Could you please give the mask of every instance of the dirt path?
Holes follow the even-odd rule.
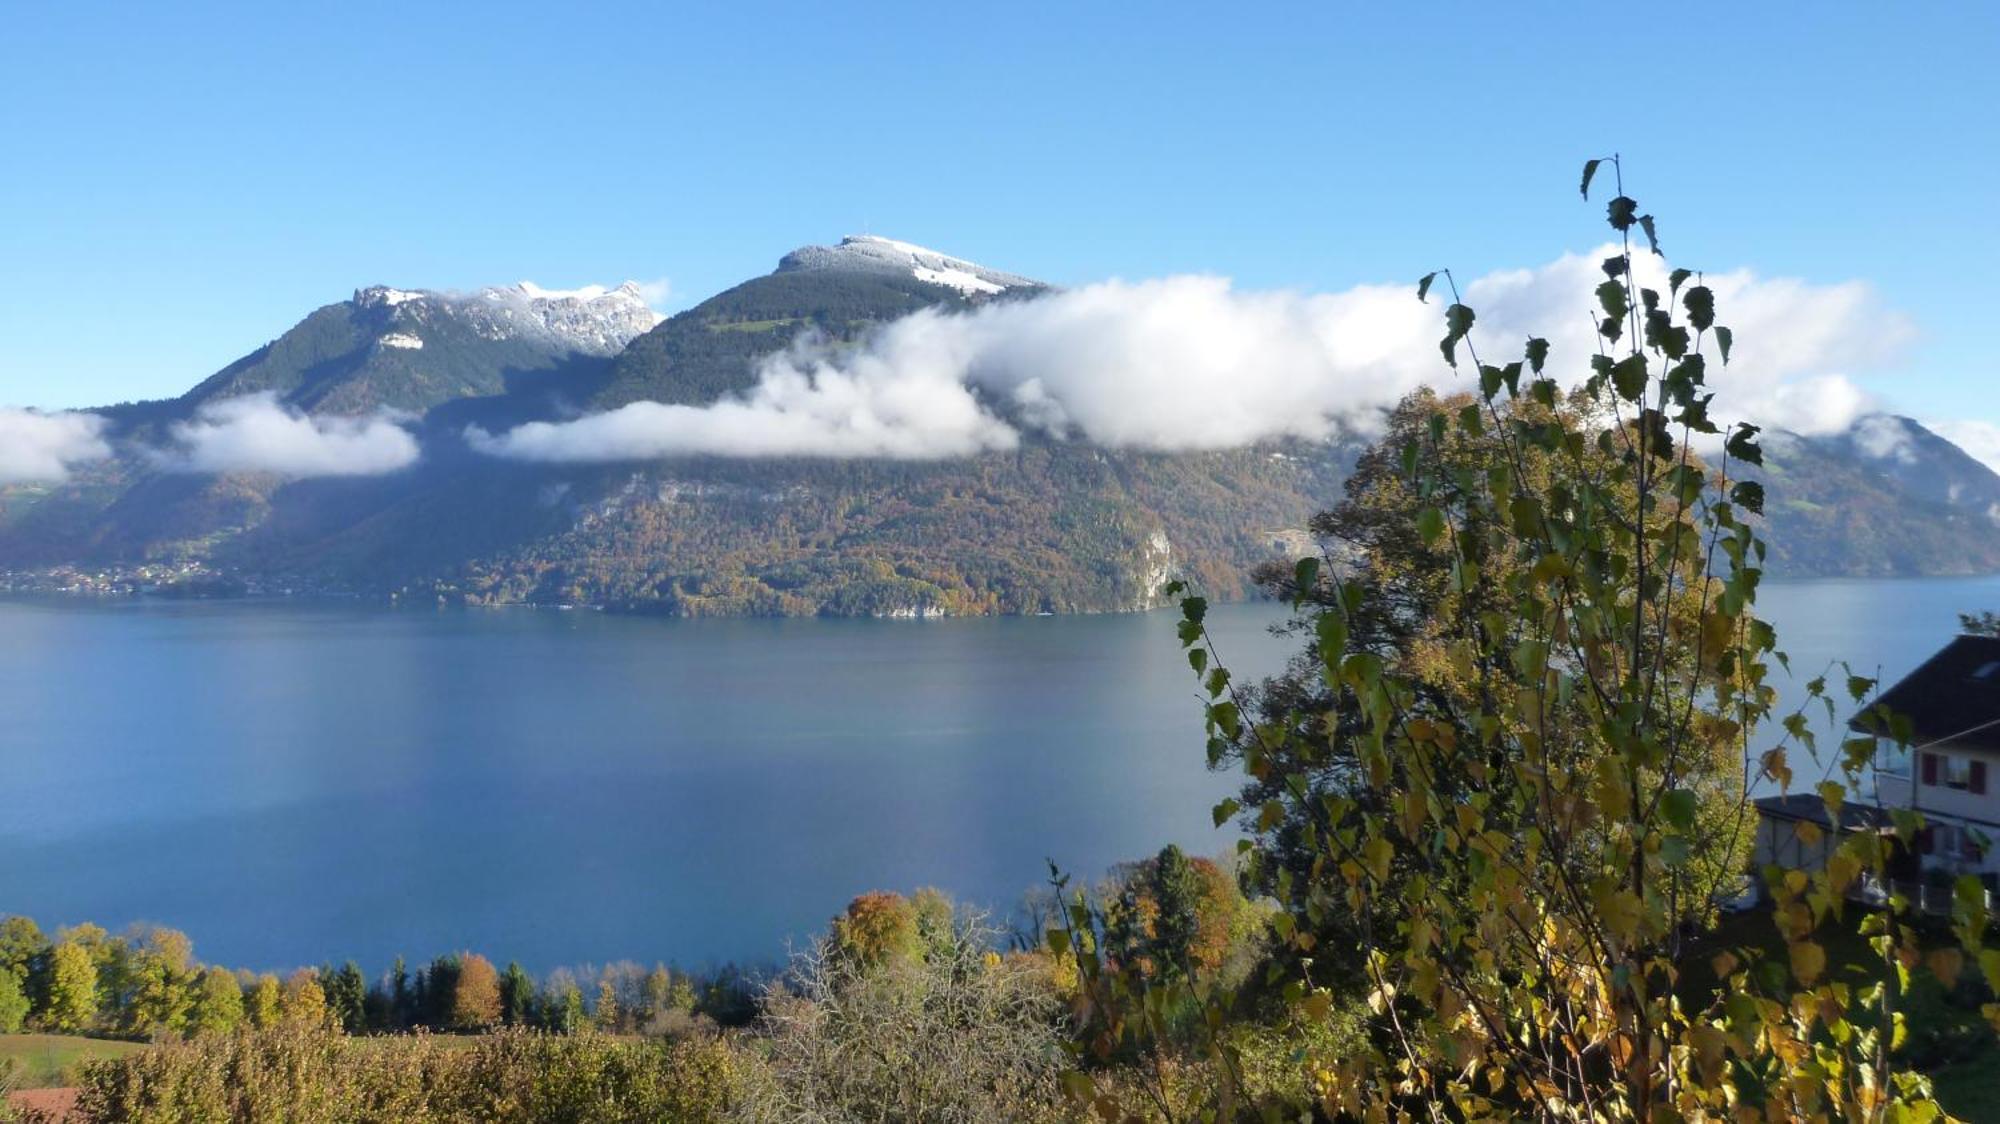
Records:
[[[39,1113],[29,1118],[39,1123],[45,1121],[53,1124],[65,1120],[76,1099],[77,1090],[73,1088],[48,1088],[17,1091],[8,1096],[9,1105],[17,1111]]]

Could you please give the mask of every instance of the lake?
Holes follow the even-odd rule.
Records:
[[[689,621],[536,610],[426,612],[301,603],[0,601],[0,908],[53,924],[156,922],[188,931],[204,960],[270,969],[354,957],[372,974],[399,953],[415,958],[466,947],[540,968],[625,958],[700,963],[777,960],[862,890],[935,886],[1003,910],[1044,877],[1048,857],[1087,877],[1172,841],[1210,855],[1229,845],[1208,810],[1233,784],[1203,768],[1197,688],[1174,639],[1175,614],[939,621]],[[1903,674],[1951,636],[1958,611],[2000,607],[2000,578],[1771,583],[1761,599],[1803,680],[1843,655],[1862,673]],[[1274,606],[1219,606],[1211,617],[1224,657],[1246,675],[1276,670],[1288,648],[1264,633]]]

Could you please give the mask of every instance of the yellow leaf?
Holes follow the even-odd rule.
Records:
[[[1801,984],[1810,985],[1816,981],[1825,970],[1826,956],[1824,949],[1817,943],[1809,941],[1801,941],[1792,944],[1789,950],[1793,975]]]

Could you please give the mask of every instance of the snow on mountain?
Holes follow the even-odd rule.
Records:
[[[358,307],[387,309],[393,330],[380,339],[385,346],[414,349],[423,347],[421,328],[434,317],[443,316],[461,320],[488,339],[523,338],[543,340],[565,350],[600,356],[612,356],[663,319],[646,304],[635,281],[610,288],[595,285],[569,290],[550,290],[526,280],[514,285],[490,287],[468,294],[376,286],[355,291],[353,301]]]
[[[780,260],[779,272],[830,270],[892,274],[912,277],[925,283],[955,290],[965,295],[989,295],[1015,288],[1041,288],[1045,286],[1032,279],[992,269],[915,244],[871,235],[850,235],[835,246],[808,246],[794,251]]]

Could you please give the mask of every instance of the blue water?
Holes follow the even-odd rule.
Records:
[[[1174,639],[1174,614],[918,622],[686,621],[527,610],[431,613],[284,604],[0,601],[0,908],[50,923],[151,921],[186,930],[205,960],[270,968],[352,955],[368,965],[466,947],[540,966],[621,958],[690,962],[779,959],[860,891],[934,886],[1003,909],[1045,876],[1047,857],[1088,876],[1174,840],[1201,854],[1225,848],[1209,809],[1232,785],[1204,768],[1196,684]],[[1285,651],[1263,632],[1276,610],[1234,606],[1214,616],[1223,651],[1247,673],[1275,671]]]
[[[156,922],[187,930],[204,960],[273,968],[353,956],[373,970],[391,959],[467,947],[538,966],[627,958],[687,963],[776,959],[864,889],[935,886],[1003,909],[1043,876],[1047,857],[1086,875],[1174,840],[1200,854],[1227,847],[1208,810],[1232,783],[1203,769],[1196,687],[1174,640],[1174,614],[917,622],[683,621],[535,611],[429,613],[295,604],[0,601],[0,912],[25,912],[46,924]],[[2000,578],[1772,584],[1760,600],[1803,680],[1837,657],[1893,679],[1950,637],[1959,610],[2000,607]],[[1263,633],[1275,609],[1233,605],[1212,614],[1225,657],[1245,675],[1276,670],[1287,649]]]

